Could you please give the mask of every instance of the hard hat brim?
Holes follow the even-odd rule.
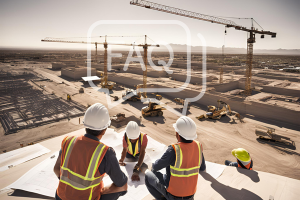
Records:
[[[173,127],[178,134],[182,137],[187,140],[193,140],[197,138],[197,134],[196,134],[192,137],[183,136],[182,133],[181,134],[177,127],[175,122],[173,125]]]
[[[103,130],[107,128],[111,125],[111,121],[110,118],[108,122],[105,126],[98,128],[91,126],[88,125],[83,122],[83,123],[85,127],[90,129],[93,130]]]

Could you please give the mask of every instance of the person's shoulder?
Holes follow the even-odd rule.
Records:
[[[106,156],[110,157],[111,156],[116,156],[116,154],[113,148],[112,147],[108,147],[108,148],[105,155]]]
[[[166,151],[167,152],[175,152],[174,147],[173,149],[173,145],[169,145]]]

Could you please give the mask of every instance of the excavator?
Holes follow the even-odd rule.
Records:
[[[241,118],[240,114],[236,112],[231,110],[230,105],[225,102],[221,100],[218,100],[218,108],[214,107],[216,106],[210,105],[208,106],[207,113],[199,116],[195,118],[197,118],[199,120],[207,119],[207,118],[211,119],[215,119],[219,120],[221,117],[225,115],[232,116],[234,115],[236,117],[242,122],[244,121]],[[220,105],[223,105],[222,109],[220,109]]]
[[[261,125],[257,125],[259,126],[256,126],[255,133],[259,138],[259,139],[267,141],[276,142],[280,142],[293,147],[296,148],[295,142],[290,139],[290,138],[276,134],[275,133],[275,129],[273,128]]]

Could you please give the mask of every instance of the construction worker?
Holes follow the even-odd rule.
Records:
[[[200,171],[205,171],[206,167],[203,152],[202,144],[195,140],[197,137],[195,122],[190,118],[182,115],[173,126],[176,133],[177,143],[170,145],[161,158],[155,161],[152,165],[152,171],[147,170],[145,176],[145,183],[151,195],[157,199],[177,200],[175,199],[193,200],[197,185],[198,175]],[[158,171],[166,167],[166,174],[163,174]]]
[[[236,156],[237,162],[232,162],[227,160],[225,161],[225,165],[229,166],[233,166],[250,170],[252,170],[253,166],[253,162],[248,151],[242,148],[236,148],[238,149],[233,149],[231,153],[235,158]]]
[[[132,181],[140,181],[139,173],[141,172],[145,172],[145,170],[149,167],[143,162],[145,155],[145,150],[147,146],[148,141],[147,136],[146,134],[140,132],[140,128],[136,122],[135,121],[131,121],[127,124],[126,129],[126,131],[123,137],[123,149],[119,163],[122,167],[126,165],[124,162],[125,157],[132,160],[133,161],[138,161],[133,170],[133,171],[132,178],[131,176]]]
[[[59,156],[54,167],[54,171],[60,181],[56,193],[56,200],[81,200],[85,199],[102,200],[115,200],[127,193],[127,177],[121,170],[115,153],[113,149],[104,144],[100,141],[109,126],[111,122],[107,108],[103,104],[97,103],[88,108],[84,116],[83,122],[86,129],[86,134],[79,136],[68,136],[63,139]],[[113,183],[105,188],[102,179],[107,172]]]

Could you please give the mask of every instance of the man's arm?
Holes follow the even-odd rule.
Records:
[[[122,166],[126,166],[126,163],[124,163],[124,160],[126,156],[127,151],[127,147],[123,147],[123,150],[121,155],[121,159],[119,160],[119,164]]]
[[[56,162],[54,166],[54,170],[53,168],[54,172],[59,179],[60,177],[60,172],[61,158],[61,154],[59,154],[59,155]]]
[[[136,165],[139,169],[143,163],[143,159],[144,161],[146,147],[143,147],[142,145],[140,152],[138,163]]]
[[[174,165],[175,163],[175,151],[172,146],[171,144],[161,158],[155,161],[156,162],[152,164],[152,171],[158,171],[171,165]]]
[[[105,156],[105,171],[109,176],[113,182],[112,184],[104,188],[101,193],[104,194],[114,193],[124,191],[128,190],[127,189],[127,176],[121,171],[116,155],[115,151],[111,148],[109,148],[106,153]]]
[[[202,153],[202,161],[199,172],[200,174],[200,171],[204,172],[202,171],[206,172],[206,167],[205,160],[203,152]]]
[[[141,148],[138,162],[135,166],[133,170],[132,178],[131,176],[132,181],[140,181],[139,172],[144,172],[143,173],[147,170],[146,169],[142,169],[144,170],[142,171],[141,166],[142,166],[145,155],[145,147],[142,146]]]

